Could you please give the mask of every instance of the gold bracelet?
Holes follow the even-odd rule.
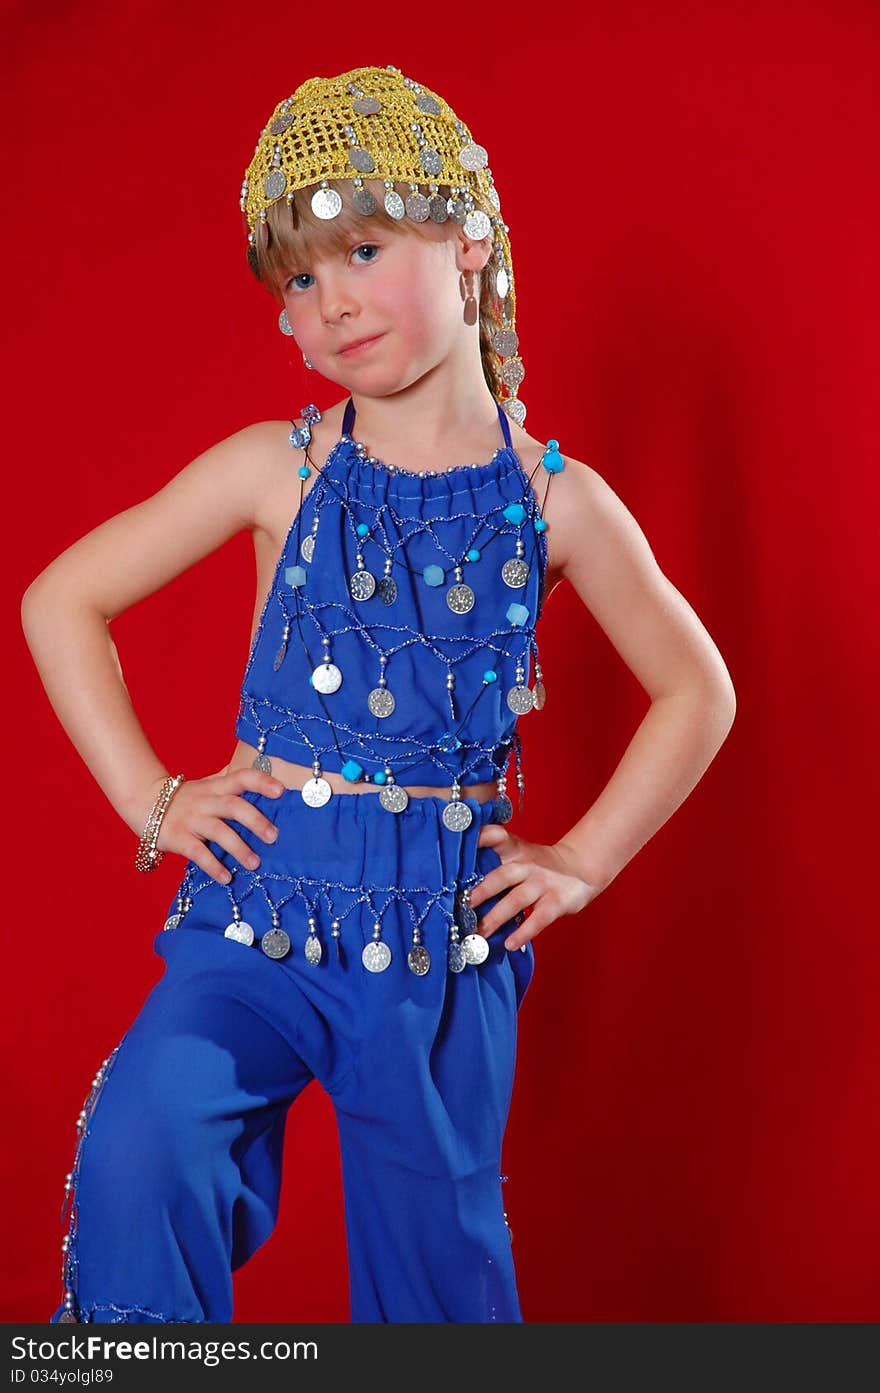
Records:
[[[155,869],[164,858],[165,852],[156,848],[160,827],[171,798],[185,779],[185,775],[180,773],[175,777],[167,776],[148,816],[143,834],[140,839],[135,859],[136,870],[143,872],[149,872]]]

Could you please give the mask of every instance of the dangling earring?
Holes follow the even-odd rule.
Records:
[[[279,328],[282,333],[288,336],[292,336],[294,332],[289,322],[286,307],[281,312],[278,319]],[[314,365],[309,360],[303,351],[303,361],[306,368],[312,369]]]
[[[473,293],[474,272],[469,272],[469,283],[465,282],[464,274],[460,274],[460,292],[464,305],[463,317],[466,325],[474,325],[477,321],[479,312],[477,301]]]

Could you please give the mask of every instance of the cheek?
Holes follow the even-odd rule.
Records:
[[[395,297],[394,320],[401,338],[412,345],[424,345],[436,341],[438,336],[445,340],[454,321],[456,309],[449,292],[448,284],[428,278],[424,278]]]

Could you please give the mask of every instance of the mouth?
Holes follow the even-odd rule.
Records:
[[[345,347],[339,350],[339,356],[347,357],[356,355],[368,349],[379,341],[385,335],[380,334],[354,341]]]

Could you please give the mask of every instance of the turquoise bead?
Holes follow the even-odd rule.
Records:
[[[496,671],[492,670],[486,670],[483,675],[483,680],[487,682],[492,682],[497,681],[498,675]]]
[[[438,742],[439,748],[445,752],[452,752],[461,747],[461,741],[457,738],[453,732],[446,732]]]
[[[378,771],[373,774],[373,782],[379,784],[384,785],[387,781],[387,774],[383,771]]]
[[[295,587],[306,584],[306,571],[304,567],[300,565],[289,566],[285,570],[285,579],[288,584]]]
[[[357,534],[360,536],[366,536],[369,532],[369,528],[367,524],[363,523],[359,523],[356,528]]]
[[[434,564],[430,564],[423,569],[423,577],[426,583],[431,586],[439,586],[443,584],[445,579],[445,572],[441,566]]]
[[[558,449],[558,440],[551,439],[547,441],[547,446],[541,459],[541,463],[547,472],[561,472],[564,466],[564,461]]]
[[[346,780],[353,782],[359,781],[364,772],[363,768],[355,759],[349,759],[344,764],[341,771]]]
[[[543,518],[536,518],[534,521],[534,530],[537,532],[542,532],[546,530],[547,524]]]
[[[479,548],[470,548],[466,554],[466,559],[472,562],[479,560],[481,554]]]
[[[310,473],[310,469],[308,465],[301,465],[298,470],[298,476],[303,479],[308,478]]]
[[[522,504],[517,502],[506,506],[503,510],[503,515],[509,520],[514,523],[521,523],[526,518],[526,513]]]
[[[514,624],[521,625],[526,623],[530,617],[528,608],[522,604],[517,602],[512,602],[509,606],[506,612],[507,618]]]

